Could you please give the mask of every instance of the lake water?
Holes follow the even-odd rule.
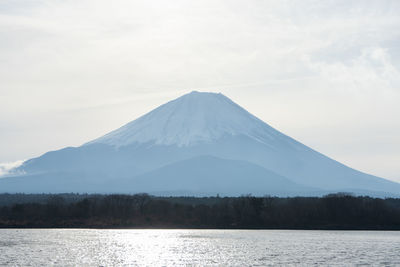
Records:
[[[180,266],[184,265],[213,266],[244,266],[293,265],[299,266],[322,265],[331,265],[346,266],[351,265],[400,266],[400,232],[380,231],[312,231],[258,230],[98,230],[76,229],[0,229],[0,266],[23,266],[55,265],[64,266]]]

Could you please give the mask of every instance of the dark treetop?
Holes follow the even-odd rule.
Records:
[[[177,228],[260,229],[359,229],[382,230],[400,230],[400,199],[384,199],[365,197],[355,197],[344,193],[325,196],[321,198],[313,197],[299,197],[289,198],[244,196],[240,197],[209,197],[205,198],[185,197],[156,197],[145,194],[131,195],[90,195],[68,194],[48,195],[0,194],[0,227],[64,227],[101,228]]]

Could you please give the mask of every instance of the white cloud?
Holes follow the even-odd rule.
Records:
[[[11,162],[0,163],[0,179],[3,176],[14,173],[13,172],[13,168],[14,169],[18,167],[21,166],[24,161],[22,160],[17,160],[19,161]]]
[[[384,90],[399,91],[400,87],[400,73],[396,67],[392,63],[386,49],[379,47],[374,47],[370,48],[365,48],[361,49],[361,53],[358,57],[351,59],[347,64],[340,61],[331,63],[323,62],[324,61],[316,62],[309,61],[308,64],[310,68],[319,74],[320,78],[327,82],[329,82],[337,85],[337,88],[341,88],[345,90],[351,90],[360,93],[367,91],[367,93],[373,93],[378,90]]]

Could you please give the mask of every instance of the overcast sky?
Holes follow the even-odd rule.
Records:
[[[165,102],[193,90],[221,92],[275,128],[328,156],[359,170],[400,182],[400,1],[338,1],[260,1],[206,0],[199,1],[59,0],[0,0],[0,161],[10,166],[16,161],[38,156],[48,151],[81,144],[104,134],[132,120]]]

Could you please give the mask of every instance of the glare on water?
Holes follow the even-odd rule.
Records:
[[[354,231],[289,231],[267,230],[98,230],[76,229],[1,229],[0,234],[0,265],[25,265],[94,266],[176,266],[183,265],[212,266],[216,265],[229,266],[301,265],[308,266],[312,264],[323,265],[346,265],[369,264],[387,266],[400,265],[400,232]]]

